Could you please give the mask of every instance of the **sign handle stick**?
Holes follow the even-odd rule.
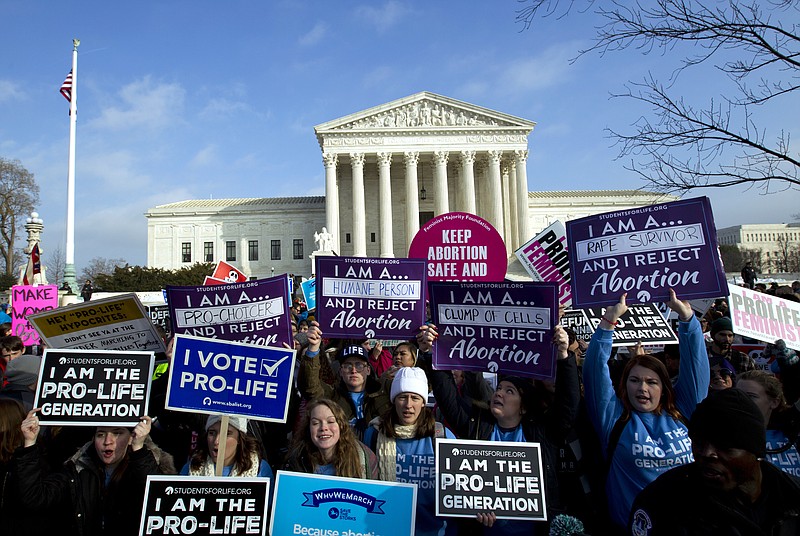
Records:
[[[219,446],[218,447],[218,452],[215,469],[215,476],[223,476],[223,471],[226,452],[227,437],[229,424],[229,416],[226,414],[222,416],[220,423],[220,429],[218,437]]]

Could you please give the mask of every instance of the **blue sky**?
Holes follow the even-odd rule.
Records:
[[[72,37],[80,38],[76,186],[76,263],[78,270],[92,257],[123,258],[135,265],[146,262],[146,211],[150,206],[194,198],[323,195],[324,171],[313,125],[426,90],[538,122],[529,140],[529,190],[636,189],[644,184],[623,166],[604,129],[624,130],[649,109],[632,101],[609,98],[629,80],[640,80],[650,71],[662,77],[677,65],[677,58],[631,51],[603,56],[590,54],[571,64],[577,50],[589,46],[600,18],[590,12],[561,19],[540,19],[526,32],[515,21],[516,0],[408,1],[159,1],[129,3],[90,1],[62,2],[0,0],[4,23],[4,44],[0,62],[0,156],[21,161],[36,177],[42,189],[39,211],[45,221],[44,250],[65,242],[66,186],[69,119],[67,102],[57,91],[71,66]],[[766,196],[740,189],[694,191],[711,198],[718,227],[747,223],[787,223],[799,211],[797,193]],[[681,77],[678,87],[684,96],[702,105],[725,89],[726,84],[710,65]],[[774,114],[772,128],[797,129],[797,121],[784,125],[785,115]]]

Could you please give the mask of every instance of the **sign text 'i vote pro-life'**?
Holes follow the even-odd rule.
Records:
[[[293,349],[277,348],[183,335],[178,335],[175,339],[173,359],[170,368],[166,407],[173,410],[214,414],[232,414],[273,422],[285,422],[288,409],[289,395],[293,374],[295,353]]]

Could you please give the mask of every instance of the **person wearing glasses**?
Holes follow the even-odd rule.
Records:
[[[727,359],[720,357],[712,357],[709,359],[710,371],[710,375],[709,392],[723,390],[732,388],[736,378],[736,374],[733,365]]]
[[[368,423],[373,419],[382,415],[392,407],[388,393],[374,377],[369,364],[369,354],[362,345],[352,345],[344,347],[336,356],[340,364],[338,380],[334,386],[328,385],[320,379],[321,364],[319,355],[322,341],[322,333],[317,322],[313,320],[307,333],[309,343],[301,363],[302,370],[299,383],[299,387],[304,396],[310,400],[322,398],[332,399],[343,409],[346,417],[358,440],[362,441]]]

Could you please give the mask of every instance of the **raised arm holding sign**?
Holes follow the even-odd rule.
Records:
[[[507,441],[517,443],[541,443],[544,470],[540,483],[546,495],[548,489],[557,489],[555,469],[557,457],[555,446],[572,427],[577,413],[580,395],[575,356],[567,351],[568,337],[563,328],[557,326],[552,337],[556,358],[555,398],[546,417],[541,419],[534,415],[533,385],[529,380],[515,376],[501,376],[488,410],[473,407],[468,410],[460,403],[452,375],[444,371],[434,370],[429,374],[438,405],[448,422],[459,437],[489,441]],[[487,507],[476,508],[482,515],[478,517],[478,521],[489,523],[496,519],[500,530],[532,530],[531,522],[497,518],[506,517],[494,507],[496,503],[490,502]],[[422,328],[417,339],[420,343],[421,361],[425,362],[430,356],[425,351],[431,349],[435,351],[439,343],[436,326],[428,325]],[[482,381],[479,375],[466,372],[467,382]],[[545,501],[540,504],[542,510],[535,514],[546,516]],[[546,504],[557,502],[547,499]],[[475,527],[476,533],[481,528]]]
[[[136,536],[141,513],[147,475],[176,473],[172,458],[147,440],[152,422],[148,416],[142,416],[133,429],[117,426],[101,426],[97,428],[93,440],[82,447],[65,465],[61,472],[47,475],[40,451],[36,444],[40,424],[36,413],[38,408],[28,414],[21,427],[25,446],[16,456],[17,481],[20,499],[27,509],[39,512],[59,512],[63,506],[71,515],[60,521],[64,523],[59,530],[69,534],[99,534],[109,530],[110,534]],[[29,520],[34,529],[48,521],[33,519]],[[107,474],[115,484],[109,487],[105,482]],[[112,510],[115,515],[105,515]]]
[[[710,372],[702,331],[689,303],[678,299],[674,291],[670,289],[668,306],[679,315],[680,370],[677,383],[673,388],[666,366],[655,357],[647,354],[632,356],[623,370],[621,399],[617,397],[610,378],[608,366],[615,326],[628,307],[625,293],[614,306],[608,307],[588,347],[583,369],[587,412],[603,444],[609,470],[606,491],[612,522],[620,528],[626,525],[634,498],[644,487],[661,474],[675,466],[692,461],[691,445],[686,424],[695,407],[707,394]]]

